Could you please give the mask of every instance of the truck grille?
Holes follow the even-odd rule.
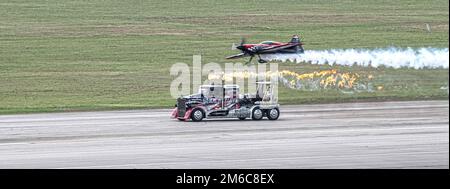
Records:
[[[177,101],[177,105],[178,117],[184,117],[186,112],[186,100],[182,98],[178,98]]]

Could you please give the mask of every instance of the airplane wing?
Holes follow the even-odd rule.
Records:
[[[241,58],[246,56],[248,55],[244,53],[240,53],[238,54],[226,57],[226,59],[234,59]]]
[[[294,43],[290,44],[282,45],[279,46],[271,47],[260,50],[259,53],[267,53],[274,52],[285,49],[293,47],[299,45],[298,43]]]

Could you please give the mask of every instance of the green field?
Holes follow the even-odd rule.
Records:
[[[212,62],[226,63],[225,56],[237,53],[230,49],[231,43],[239,41],[243,35],[251,42],[266,40],[288,41],[292,34],[301,34],[305,41],[305,49],[406,47],[449,47],[449,4],[447,0],[408,0],[315,1],[292,1],[247,0],[243,1],[201,0],[171,1],[167,0],[137,1],[104,0],[100,1],[38,0],[1,0],[0,5],[0,114],[36,112],[73,111],[116,109],[169,107],[175,103],[170,96],[168,87],[173,78],[169,74],[170,66],[177,62],[192,63],[192,54],[202,54],[204,63]],[[280,103],[285,104],[395,100],[448,99],[448,83],[448,69],[407,69],[348,67],[334,67],[334,69],[374,74],[375,85],[382,85],[384,89],[373,92],[345,94],[335,90],[301,91],[280,87]],[[307,64],[280,63],[280,69],[294,70],[300,73],[328,69],[332,67]],[[431,25],[431,32],[427,32],[425,24]]]

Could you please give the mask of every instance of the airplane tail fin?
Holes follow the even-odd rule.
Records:
[[[291,40],[290,42],[293,43],[298,43],[298,46],[295,47],[297,53],[304,53],[303,43],[301,41],[299,36],[298,35],[294,35]]]
[[[300,41],[300,39],[298,35],[294,35],[291,40],[290,42],[293,43],[299,43]]]

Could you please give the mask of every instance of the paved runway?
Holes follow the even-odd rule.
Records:
[[[449,169],[449,101],[415,101],[413,102],[386,102],[282,106],[280,119],[276,121],[264,120],[260,121],[240,120],[192,122],[180,122],[169,118],[170,110],[144,110],[60,113],[17,115],[0,115],[0,168],[444,168]]]

